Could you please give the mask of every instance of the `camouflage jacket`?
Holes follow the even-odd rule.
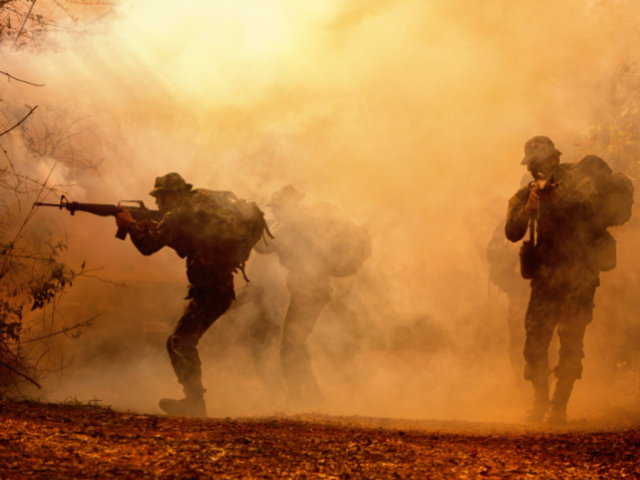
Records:
[[[192,287],[201,289],[214,288],[233,289],[233,273],[238,267],[227,258],[202,258],[200,245],[202,234],[206,229],[204,224],[212,213],[227,202],[235,200],[235,195],[230,192],[218,192],[202,189],[196,189],[188,192],[175,209],[166,213],[154,230],[149,230],[135,223],[131,224],[129,231],[132,241],[138,250],[144,255],[151,255],[166,246],[174,249],[181,258],[186,258],[187,270],[187,276]]]
[[[569,268],[582,267],[581,270],[593,270],[592,249],[596,238],[600,233],[595,224],[595,214],[599,207],[600,198],[591,179],[585,176],[574,174],[575,164],[559,164],[554,174],[557,188],[562,195],[560,201],[541,200],[537,219],[537,244],[536,248],[541,264],[553,268]],[[525,237],[530,221],[530,215],[525,212],[524,208],[527,203],[533,183],[520,189],[509,201],[505,232],[508,239],[514,243]]]
[[[297,216],[284,223],[277,222],[269,226],[276,239],[266,244],[260,242],[254,247],[257,252],[263,254],[275,253],[278,257],[280,264],[288,270],[287,287],[291,293],[300,293],[311,296],[328,297],[332,291],[329,275],[326,269],[326,260],[322,254],[321,242],[325,240],[326,232],[323,231],[323,225],[317,222],[312,212],[308,209],[301,209]]]

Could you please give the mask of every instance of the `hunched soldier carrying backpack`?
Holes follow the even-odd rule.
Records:
[[[276,253],[282,266],[288,270],[287,286],[291,294],[290,302],[284,321],[280,351],[280,359],[288,390],[285,409],[289,411],[317,408],[323,404],[324,400],[313,371],[311,359],[305,344],[326,304],[330,301],[332,290],[329,277],[346,277],[356,274],[371,254],[371,238],[364,227],[356,225],[344,216],[334,207],[324,204],[317,204],[310,206],[300,205],[304,196],[290,184],[273,193],[270,204],[276,223],[271,227],[277,239],[267,245],[260,241],[254,249],[263,254]]]

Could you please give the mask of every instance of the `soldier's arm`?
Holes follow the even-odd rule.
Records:
[[[259,241],[254,247],[254,250],[260,254],[270,254],[277,253],[277,243],[275,243],[273,238],[269,239],[263,234],[263,239]],[[278,231],[282,227],[282,223],[268,220],[267,223],[269,228],[272,233],[276,233],[276,237]]]
[[[157,225],[149,222],[133,222],[129,224],[127,228],[134,246],[145,256],[153,254],[172,242],[178,233],[178,228],[181,220],[181,216],[169,211]]]
[[[530,215],[524,211],[529,195],[529,187],[527,186],[521,189],[509,200],[505,232],[507,239],[513,242],[516,242],[522,239],[526,233],[530,219]]]
[[[261,240],[254,246],[254,250],[260,254],[271,254],[276,252],[276,249],[274,245],[274,240],[270,240],[267,242],[263,240]]]
[[[167,244],[155,234],[156,233],[145,225],[134,222],[128,226],[128,232],[134,245],[143,255],[148,256],[158,251],[164,247]]]
[[[513,254],[512,248],[505,240],[504,232],[505,230],[506,223],[503,219],[496,227],[487,247],[486,254],[486,258],[490,265],[499,268],[503,268],[511,270],[514,269],[517,263],[517,255]]]

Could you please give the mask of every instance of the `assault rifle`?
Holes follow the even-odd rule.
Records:
[[[89,203],[69,202],[66,197],[62,194],[60,203],[58,204],[35,202],[33,206],[48,206],[68,209],[73,216],[76,211],[81,211],[104,217],[109,216],[115,217],[124,208],[131,213],[132,217],[137,221],[142,220],[148,220],[158,222],[164,217],[159,210],[150,210],[144,205],[143,201],[137,200],[128,200],[120,201],[117,205],[109,204],[99,204]],[[115,237],[122,240],[126,239],[127,233],[127,229],[123,227],[119,227]],[[135,204],[138,206],[128,206],[122,205],[124,203]]]
[[[529,223],[529,229],[530,235],[529,240],[525,240],[521,246],[520,251],[520,271],[523,278],[528,280],[533,278],[540,263],[538,252],[536,249],[536,222],[537,216],[531,216]],[[535,180],[529,184],[530,191],[537,185],[541,194],[549,194],[558,187],[558,183],[556,182],[553,174],[547,179],[541,178],[537,175]],[[540,209],[537,213],[539,216]]]

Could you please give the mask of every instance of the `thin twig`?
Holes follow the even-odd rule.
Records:
[[[102,314],[100,313],[86,321],[72,326],[70,327],[66,327],[56,332],[49,333],[46,335],[37,338],[26,340],[21,342],[21,345],[53,337],[54,336],[65,333],[67,332],[87,325],[94,320],[100,317]]]
[[[99,6],[114,6],[115,4],[116,3],[108,1],[100,0],[96,0],[88,2],[85,0],[66,0],[67,3],[78,4],[82,5]]]
[[[28,84],[34,86],[38,87],[42,87],[46,85],[42,84],[37,84],[27,81],[19,79],[5,72],[0,71],[0,74],[2,74],[6,75],[9,79],[13,79],[20,82]]]
[[[23,180],[26,184],[26,182],[31,182],[36,184],[39,186],[44,186],[44,184],[37,179],[30,178],[28,175],[18,174],[20,173],[8,172],[12,175]],[[53,192],[54,192],[54,186],[49,189]],[[78,186],[76,185],[69,185],[72,186]],[[61,185],[64,186],[66,185]]]
[[[6,268],[8,260],[12,257],[12,252],[20,237],[22,231],[27,223],[36,211],[36,206],[32,205],[31,209],[27,215],[25,219],[18,230],[10,247],[5,253],[5,260],[0,270],[0,278],[2,278],[6,272]],[[36,201],[38,201],[51,175],[57,164],[57,162],[55,162],[50,171],[47,177],[43,183],[36,197]]]
[[[7,151],[6,151],[2,145],[1,143],[0,146],[0,147],[10,165],[12,170],[14,174],[18,174],[17,173],[13,164],[13,163],[10,158]]]
[[[21,120],[15,125],[4,132],[0,133],[0,137],[4,135],[17,127],[25,121],[35,110],[38,106],[37,104],[36,106],[32,108],[27,106],[30,110],[28,114]]]
[[[103,267],[88,270],[84,270],[76,276],[79,278],[86,278],[100,281],[100,282],[116,287],[127,287],[126,283],[112,281],[99,277],[100,276],[89,275],[89,273],[97,272],[103,270]]]
[[[49,357],[46,358],[49,358],[50,356],[51,352],[49,347],[47,346],[33,366],[34,370],[38,371],[38,366],[40,362],[45,356],[49,355]],[[48,364],[48,359],[47,361],[47,366]],[[42,371],[42,370],[43,369],[39,370]]]
[[[32,3],[19,30],[15,38],[13,43],[12,48],[14,48],[22,32],[32,10],[36,2],[36,0],[32,0]]]
[[[74,18],[70,11],[66,7],[61,4],[56,0],[53,0],[53,4],[54,2],[60,9],[64,11],[71,20],[77,25],[77,18]],[[35,0],[34,0],[34,4],[35,2]]]
[[[32,379],[28,376],[18,371],[9,365],[4,363],[5,362],[0,361],[0,365],[1,365],[7,368],[13,372],[19,375],[27,380],[32,383],[39,388],[43,388],[36,381]]]

